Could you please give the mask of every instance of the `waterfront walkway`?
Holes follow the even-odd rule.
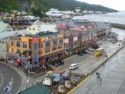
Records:
[[[103,66],[98,69],[97,72],[101,73],[102,82],[98,81],[97,76],[96,78],[96,73],[92,74],[90,78],[78,88],[73,92],[70,94],[125,94],[125,65],[124,67],[125,63],[124,61],[125,61],[124,55],[125,53],[125,48],[122,49],[122,50],[113,57]]]

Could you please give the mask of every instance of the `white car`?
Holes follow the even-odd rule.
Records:
[[[68,67],[72,70],[78,68],[77,64],[73,63],[75,64],[72,64]]]
[[[96,49],[94,49],[90,47],[90,48],[87,49],[90,51],[94,51]]]

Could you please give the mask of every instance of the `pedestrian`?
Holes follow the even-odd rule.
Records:
[[[96,76],[98,79],[98,72],[96,72]]]
[[[98,80],[99,83],[100,81],[100,73],[96,72],[96,76]]]
[[[100,79],[100,72],[98,75],[98,79]]]

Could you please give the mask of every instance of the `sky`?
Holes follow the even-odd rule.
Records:
[[[81,1],[92,4],[96,4],[103,5],[103,6],[107,7],[121,11],[124,11],[125,9],[125,0],[78,0],[76,1]]]

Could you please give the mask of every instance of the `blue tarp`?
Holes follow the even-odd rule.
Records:
[[[61,78],[60,75],[61,74],[53,73],[53,76],[56,77],[52,80],[56,82],[60,81]]]

